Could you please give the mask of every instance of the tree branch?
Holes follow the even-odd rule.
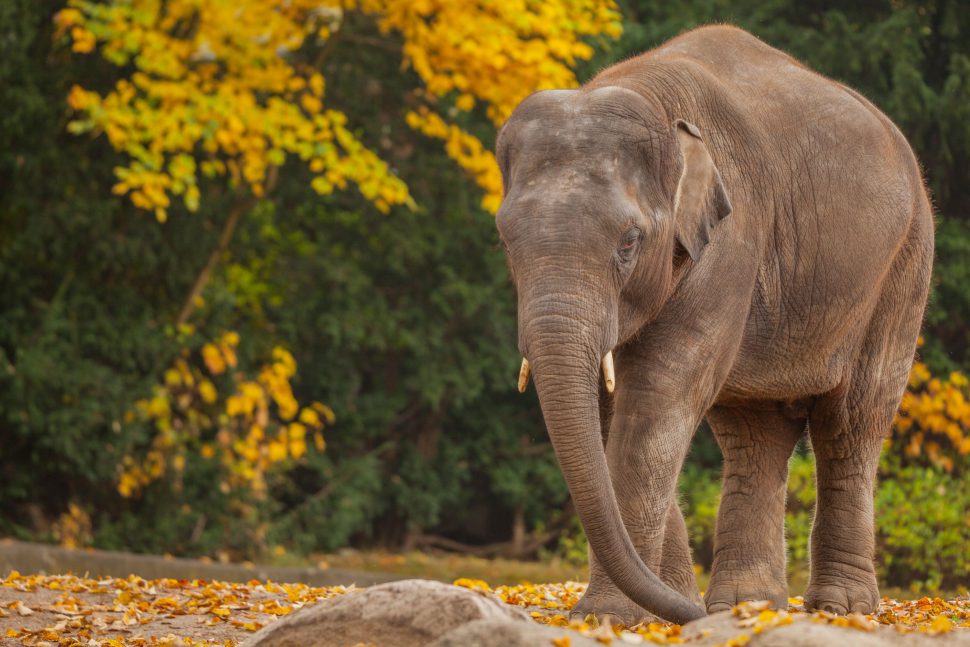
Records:
[[[420,547],[439,548],[448,551],[484,557],[497,557],[520,558],[533,553],[556,536],[570,524],[574,512],[571,501],[543,532],[530,533],[526,542],[523,537],[517,542],[513,540],[478,546],[474,546],[439,536],[422,534],[415,537],[414,542],[415,546]]]
[[[251,196],[236,200],[231,209],[225,223],[218,243],[211,253],[206,263],[200,271],[195,280],[176,320],[176,328],[180,327],[185,324],[195,309],[197,303],[213,271],[218,264],[221,257],[228,247],[241,216],[253,206],[255,199]]]
[[[213,271],[217,267],[222,256],[227,249],[242,216],[255,205],[257,198],[251,194],[238,197],[231,208],[225,223],[217,245],[210,255],[206,263],[200,271],[195,280],[175,322],[177,328],[186,323],[193,312],[200,297]],[[278,166],[270,166],[266,181],[264,194],[268,194],[275,185],[278,178]]]

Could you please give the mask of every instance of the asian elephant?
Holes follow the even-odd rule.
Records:
[[[874,567],[873,489],[879,455],[905,388],[928,293],[934,245],[934,219],[918,163],[900,130],[865,98],[735,27],[709,26],[690,31],[644,54],[609,67],[579,89],[540,91],[520,103],[499,133],[496,152],[506,192],[496,220],[518,297],[518,347],[524,357],[520,388],[533,376],[548,432],[591,548],[590,585],[574,612],[606,614],[630,624],[654,614],[681,623],[703,615],[675,485],[692,436],[705,415],[724,454],[724,471],[711,580],[703,602],[709,613],[755,598],[786,606],[784,515],[788,461],[798,440],[808,431],[816,461],[818,491],[806,605],[839,613],[875,611],[879,598]]]

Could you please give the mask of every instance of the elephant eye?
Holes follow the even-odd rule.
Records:
[[[634,250],[638,245],[642,238],[642,231],[638,228],[632,228],[624,234],[623,238],[621,239],[618,251],[623,260],[628,260]]]

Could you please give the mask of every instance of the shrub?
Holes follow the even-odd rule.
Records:
[[[684,514],[695,562],[709,569],[713,556],[713,541],[718,508],[720,503],[720,478],[716,470],[702,469],[689,464],[684,469],[679,482],[681,505]]]
[[[959,576],[970,571],[970,487],[964,479],[956,478],[940,466],[907,464],[912,458],[890,446],[883,456],[875,499],[875,513],[878,573],[883,584],[930,592],[966,585],[966,579]],[[792,572],[807,569],[816,492],[814,459],[812,453],[795,453],[790,464],[785,523],[789,568]],[[715,470],[701,470],[687,466],[681,480],[683,507],[695,560],[707,570],[711,564],[716,517],[720,496],[720,484]]]
[[[883,461],[883,470],[888,474],[881,481],[876,495],[877,551],[882,579],[891,584],[910,587],[912,591],[925,590],[929,591],[967,585],[966,573],[970,573],[970,487],[965,479],[955,479],[940,469],[920,465],[901,466],[899,456],[887,455]]]
[[[814,514],[816,492],[814,476],[814,462],[812,454],[808,453],[796,453],[789,465],[788,496],[786,506],[785,531],[787,546],[787,552],[790,570],[806,568],[809,555],[809,540]]]

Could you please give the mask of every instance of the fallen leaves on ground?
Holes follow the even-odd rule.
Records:
[[[317,587],[252,580],[243,584],[195,579],[90,578],[67,575],[52,576],[22,575],[15,571],[0,581],[0,644],[20,644],[32,647],[117,647],[234,646],[252,632],[308,604],[359,590],[352,586]],[[744,645],[754,636],[808,616],[810,620],[862,631],[873,631],[879,625],[892,625],[897,631],[936,634],[970,627],[970,596],[947,601],[936,597],[902,602],[885,598],[876,614],[839,616],[822,612],[806,613],[801,598],[791,598],[787,610],[773,610],[763,603],[745,603],[733,609],[739,633],[724,645]],[[495,595],[508,604],[525,608],[536,622],[556,627],[568,627],[605,644],[682,643],[681,626],[657,622],[633,626],[600,624],[594,616],[570,620],[567,614],[585,592],[585,583],[571,582],[491,587],[483,580],[459,579],[454,584]]]
[[[793,622],[800,617],[809,616],[811,621],[863,631],[873,631],[880,625],[888,625],[903,633],[917,631],[933,635],[957,629],[970,629],[970,594],[949,601],[930,597],[899,601],[884,597],[877,613],[872,615],[852,614],[842,616],[820,611],[809,613],[805,611],[803,597],[790,597],[788,610],[772,610],[767,603],[742,603],[731,611],[738,619],[739,636],[727,642],[728,647],[744,645],[755,635]],[[621,625],[601,626],[593,615],[581,620],[568,618],[568,612],[585,593],[586,584],[576,582],[553,584],[524,584],[492,588],[482,580],[459,579],[454,582],[458,586],[493,593],[507,603],[529,609],[533,618],[539,623],[572,628],[603,643],[616,639],[626,643],[649,642],[659,644],[675,644],[683,642],[680,625],[655,622],[629,627]]]
[[[233,645],[238,641],[231,638],[210,639],[214,635],[237,634],[256,631],[278,617],[288,614],[308,604],[355,591],[353,586],[313,587],[302,584],[284,584],[254,580],[245,583],[176,579],[145,580],[139,577],[90,579],[68,575],[55,576],[23,575],[15,571],[0,582],[0,591],[27,593],[42,591],[52,592],[47,603],[30,608],[20,599],[11,600],[0,607],[10,612],[0,615],[0,626],[5,627],[0,639],[18,639],[24,645],[35,647],[67,646],[106,647],[189,645]],[[18,622],[17,617],[41,613],[55,622],[33,627]],[[158,635],[156,628],[141,629],[151,623],[167,625],[182,631]]]

